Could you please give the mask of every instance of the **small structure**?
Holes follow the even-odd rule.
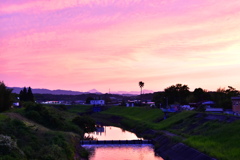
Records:
[[[14,104],[13,102],[13,107],[19,107],[20,106],[19,102],[15,102]]]
[[[215,104],[213,101],[204,101],[206,102],[202,102],[202,106],[203,105],[207,108],[213,108]]]
[[[232,108],[233,112],[239,112],[240,114],[240,96],[236,97],[233,97],[231,98],[232,102]]]
[[[133,101],[129,101],[126,103],[126,107],[134,107],[134,103],[136,102]]]
[[[42,104],[61,104],[60,101],[44,101],[46,102],[42,102]]]
[[[223,108],[206,108],[205,112],[206,110],[206,112],[217,113],[223,113],[224,109],[223,111]]]
[[[96,135],[102,135],[102,132],[103,134],[106,130],[105,131],[104,126],[100,125],[98,125],[94,128],[96,128],[96,132],[95,130]]]
[[[155,107],[155,102],[147,101],[148,102],[143,102],[143,104],[151,107]]]
[[[118,144],[152,144],[152,141],[150,140],[141,140],[137,139],[139,140],[82,140],[81,139],[80,144],[85,145],[94,145],[101,144],[99,145],[103,144],[105,145],[109,144],[107,145]]]
[[[189,105],[183,105],[179,107],[182,109],[180,110],[194,110],[194,107],[192,107]]]
[[[105,105],[105,101],[103,100],[91,100],[90,103],[91,105],[98,106],[104,106]]]

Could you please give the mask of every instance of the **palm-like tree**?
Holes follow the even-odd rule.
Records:
[[[144,82],[140,81],[139,83],[139,87],[140,85],[141,90],[140,94],[142,95],[142,89],[144,86]]]

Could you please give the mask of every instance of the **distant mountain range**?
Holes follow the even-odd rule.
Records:
[[[76,95],[83,94],[83,92],[76,91],[66,90],[59,90],[61,89],[57,90],[41,89],[33,89],[32,87],[32,93],[35,94],[48,94],[63,95]],[[20,91],[24,88],[16,87],[9,87],[14,90],[11,92],[16,93],[20,93]]]
[[[35,94],[45,94],[62,95],[75,95],[91,93],[102,94],[102,93],[95,89],[90,90],[87,92],[83,92],[67,90],[62,90],[58,89],[58,90],[40,89],[33,89],[32,87],[32,93]],[[139,95],[140,93],[140,91],[115,91],[111,92],[111,94],[115,94],[126,95]],[[13,93],[20,93],[20,91],[24,88],[18,87],[11,87],[9,88],[13,89]],[[144,95],[145,94],[149,93],[153,93],[153,91],[151,90],[143,90]]]
[[[110,93],[115,94],[125,94],[138,95],[140,94],[140,91],[118,91],[114,92],[114,91]],[[143,94],[152,93],[155,91],[149,90],[143,90]]]

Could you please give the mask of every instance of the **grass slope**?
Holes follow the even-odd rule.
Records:
[[[207,120],[202,117],[197,117],[198,113],[193,111],[189,111],[178,113],[171,114],[170,117],[165,120],[162,120],[164,115],[161,110],[157,109],[153,109],[137,107],[130,108],[124,107],[113,107],[103,112],[99,113],[103,117],[111,118],[111,115],[118,116],[122,118],[121,123],[129,128],[136,128],[140,131],[146,129],[163,130],[167,130],[179,135],[184,136],[185,140],[183,142],[194,148],[195,148],[207,154],[220,160],[240,160],[240,120],[236,120],[235,122],[229,123],[225,121],[211,120]]]
[[[15,159],[22,160],[30,159],[49,160],[70,160],[78,157],[87,157],[88,153],[84,149],[79,146],[78,142],[83,135],[83,130],[76,125],[72,122],[73,118],[78,116],[76,113],[70,112],[53,107],[39,105],[39,104],[30,103],[26,104],[26,108],[10,110],[4,113],[0,113],[0,160],[11,160]],[[5,141],[6,142],[10,145],[6,145]]]
[[[72,105],[74,106],[70,106],[70,109],[69,107],[68,112],[73,113],[84,113],[90,111],[92,109],[92,105]]]

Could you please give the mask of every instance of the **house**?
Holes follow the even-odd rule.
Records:
[[[134,103],[136,102],[133,101],[129,101],[126,103],[126,107],[134,107]]]
[[[240,96],[236,97],[233,97],[231,98],[232,102],[232,108],[233,112],[239,112],[240,114]]]
[[[103,100],[91,100],[90,103],[91,105],[98,106],[104,106],[105,105],[105,101]]]

